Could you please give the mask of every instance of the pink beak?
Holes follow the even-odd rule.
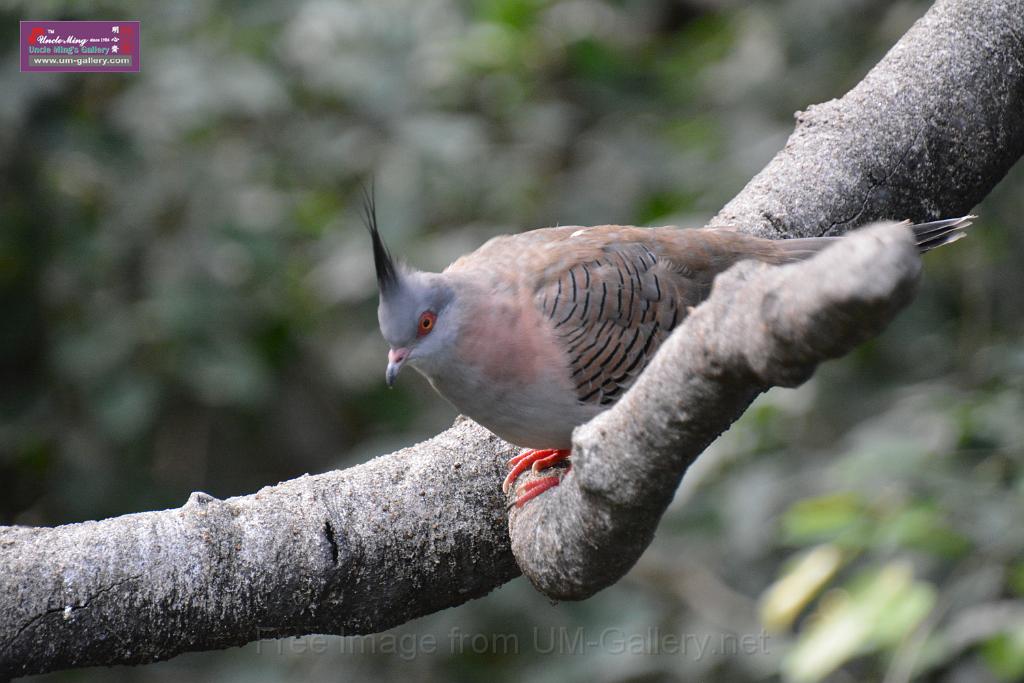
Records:
[[[388,364],[386,372],[386,382],[388,387],[392,387],[397,377],[398,373],[408,356],[408,348],[390,349],[388,355]]]

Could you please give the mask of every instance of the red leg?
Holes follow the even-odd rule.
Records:
[[[528,449],[510,459],[507,464],[511,467],[514,467],[524,460],[528,460],[532,461],[538,458],[542,458],[557,452],[557,449]]]
[[[521,474],[528,469],[539,472],[568,459],[571,453],[570,449],[542,449],[536,450],[530,449],[512,458],[509,462],[510,470],[503,484],[503,491],[507,492]],[[559,484],[562,475],[544,477],[531,479],[518,488],[516,492],[515,506],[520,507],[545,491]]]
[[[560,484],[560,476],[554,475],[539,478],[528,481],[517,489],[517,496],[514,505],[518,508],[522,507],[528,501],[538,496],[545,491]]]
[[[553,452],[545,457],[535,460],[532,465],[532,471],[538,472],[560,462],[564,461],[569,458],[571,452],[569,449],[553,450]]]
[[[510,459],[508,464],[511,468],[502,486],[503,491],[507,493],[509,489],[522,472],[532,467],[534,471],[539,471],[565,459],[570,455],[570,449],[542,449],[538,450],[530,449]]]

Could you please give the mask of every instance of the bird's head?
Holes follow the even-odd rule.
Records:
[[[454,338],[457,330],[457,320],[454,314],[454,291],[443,274],[418,271],[396,263],[384,244],[377,227],[373,196],[367,193],[364,197],[365,222],[372,240],[379,295],[378,317],[381,333],[390,347],[386,375],[387,386],[393,385],[401,368],[409,363],[429,376],[431,370],[441,365],[452,351]]]

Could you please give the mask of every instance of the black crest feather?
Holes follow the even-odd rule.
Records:
[[[365,185],[361,187],[363,203],[363,217],[364,223],[372,238],[376,275],[379,289],[382,294],[391,290],[398,285],[398,273],[391,254],[383,242],[378,229],[376,215],[375,194],[372,183],[368,191]]]

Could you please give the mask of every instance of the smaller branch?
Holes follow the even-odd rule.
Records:
[[[665,343],[637,382],[615,407],[574,431],[573,466],[560,485],[509,516],[512,549],[522,570],[539,590],[554,599],[583,599],[620,579],[634,564],[653,538],[655,529],[687,468],[717,436],[726,430],[759,394],[773,385],[795,387],[810,377],[819,362],[841,356],[882,330],[911,299],[922,267],[909,229],[889,222],[860,230],[805,262],[779,267],[743,261],[716,279],[710,298],[697,307]]]

